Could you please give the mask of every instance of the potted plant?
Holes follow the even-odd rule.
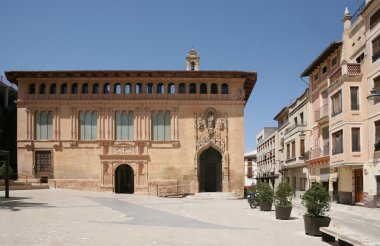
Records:
[[[290,219],[290,216],[292,208],[292,201],[291,203],[292,197],[292,190],[288,182],[284,182],[280,183],[275,192],[274,197],[275,211],[276,215],[276,219],[286,220]]]
[[[0,168],[0,179],[5,179],[6,172],[5,169],[6,169],[5,162]],[[10,178],[13,172],[12,168],[10,165],[8,168],[8,178]]]
[[[304,217],[305,232],[308,235],[321,236],[320,227],[328,227],[331,220],[332,219],[323,215],[330,210],[331,203],[331,199],[329,194],[327,190],[319,183],[313,183],[311,187],[301,196],[302,203],[306,208],[306,214],[302,217]]]
[[[258,199],[260,206],[260,210],[263,211],[271,211],[271,209],[273,201],[273,196],[274,194],[272,188],[270,187],[268,183],[264,182],[257,187],[258,189],[257,199]]]

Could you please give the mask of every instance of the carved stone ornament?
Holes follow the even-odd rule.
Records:
[[[124,155],[130,155],[135,153],[135,147],[127,146],[113,146],[112,149],[113,154]]]

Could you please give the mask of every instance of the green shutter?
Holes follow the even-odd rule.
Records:
[[[165,123],[164,121],[165,129],[165,135],[164,140],[170,140],[170,134],[171,136],[170,131],[171,127],[170,126],[171,117],[170,115],[170,111],[166,111],[165,114]]]
[[[97,112],[93,111],[91,114],[91,137],[90,139],[92,140],[96,140],[97,138]]]
[[[52,113],[50,110],[47,114],[47,140],[51,140],[52,138]]]
[[[159,111],[158,114],[158,124],[157,122],[158,127],[157,131],[158,133],[157,140],[164,140],[165,138],[165,118],[164,113],[163,111]]]
[[[36,140],[40,140],[41,138],[41,120],[40,113],[38,112],[35,113],[36,121],[36,127],[35,131],[36,129],[35,133],[36,131],[36,137],[35,135]]]
[[[121,140],[121,114],[120,116],[121,112],[119,111],[117,111],[116,114],[115,118],[115,122],[116,128],[115,126],[116,132],[116,140]]]
[[[85,113],[82,111],[80,111],[80,140],[85,140]]]
[[[128,115],[128,140],[133,140],[134,136],[133,137],[134,133],[134,116],[133,111],[130,111]]]
[[[157,131],[158,126],[157,123],[158,125],[157,118],[157,113],[158,112],[154,111],[152,113],[152,140],[158,140],[158,136]]]

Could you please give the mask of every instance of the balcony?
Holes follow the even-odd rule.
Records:
[[[328,104],[323,105],[322,107],[315,111],[315,121],[317,122],[324,118],[328,116]]]
[[[341,86],[343,82],[360,82],[362,79],[361,69],[361,65],[352,63],[350,64],[345,64],[344,62],[340,68],[329,77],[330,83],[330,87],[329,85],[328,92],[329,94]]]
[[[313,149],[311,158],[309,159],[315,159],[320,158],[326,156],[330,155],[329,154],[329,143],[327,143],[327,144],[320,148],[317,148]]]
[[[337,147],[333,149],[332,150],[332,155],[335,155],[343,153],[343,148],[344,147],[340,146],[338,147]]]
[[[285,136],[287,135],[291,135],[297,132],[307,130],[304,128],[308,125],[307,124],[306,122],[301,122],[301,124],[296,123],[291,126],[287,127],[284,132]]]
[[[342,108],[340,108],[336,110],[331,113],[331,117],[334,117],[339,114],[342,113]]]

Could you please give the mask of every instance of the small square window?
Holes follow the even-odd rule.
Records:
[[[334,57],[331,62],[331,67],[335,66],[337,63],[337,57]]]
[[[322,74],[325,74],[327,71],[327,66],[324,66],[322,69]]]
[[[314,81],[317,81],[319,77],[319,74],[317,72],[314,76]]]

